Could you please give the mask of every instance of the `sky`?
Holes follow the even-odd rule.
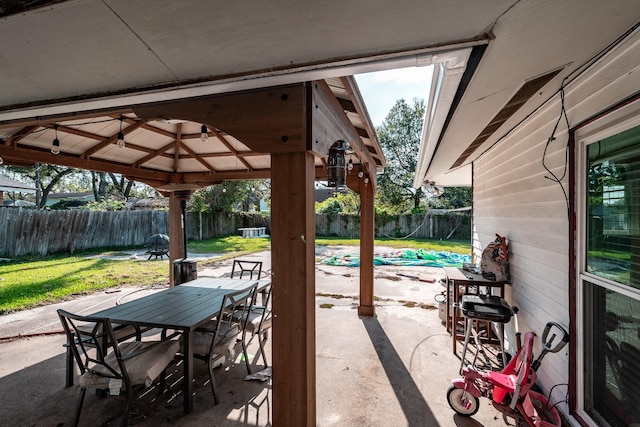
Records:
[[[410,104],[414,98],[423,98],[426,106],[432,76],[432,66],[425,67],[413,67],[361,74],[355,76],[359,88],[374,126],[380,126],[397,100],[403,98]]]

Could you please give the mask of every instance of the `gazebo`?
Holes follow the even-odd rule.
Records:
[[[339,146],[342,157],[337,165],[345,175],[344,184],[361,195],[361,270],[359,315],[374,315],[373,290],[374,197],[377,174],[383,171],[385,160],[353,76],[333,78],[158,102],[136,103],[123,107],[61,113],[0,122],[0,155],[6,164],[30,164],[37,162],[124,174],[128,179],[144,182],[169,197],[170,262],[185,254],[181,205],[197,189],[228,180],[270,178],[272,191],[271,225],[273,304],[273,418],[276,425],[310,425],[315,418],[315,244],[314,181],[327,179],[328,170],[336,167],[328,154]]]

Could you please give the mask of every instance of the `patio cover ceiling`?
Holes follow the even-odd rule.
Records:
[[[264,147],[257,147],[217,121],[200,122],[189,117],[185,123],[165,123],[163,119],[177,120],[180,116],[140,116],[135,106],[258,90],[313,81],[325,81],[359,136],[348,141],[362,147],[358,156],[374,172],[380,172],[385,163],[358,93],[342,76],[390,68],[430,65],[439,61],[438,56],[450,51],[485,44],[490,40],[490,29],[497,18],[513,4],[513,0],[488,0],[482,3],[459,0],[437,4],[408,0],[400,7],[386,0],[336,1],[302,3],[291,0],[247,4],[197,0],[187,3],[162,0],[129,2],[125,0],[35,0],[3,2],[0,6],[0,39],[12,41],[0,45],[0,138],[0,154],[7,163],[48,162],[98,170],[113,170],[162,188],[168,185],[199,186],[225,179],[266,177],[270,166]],[[57,123],[62,152],[55,157],[48,153]],[[114,144],[122,116],[126,147],[120,150]],[[198,140],[201,123],[210,128],[210,142],[206,145]],[[323,174],[321,157],[326,155],[326,145],[315,151],[319,177]]]

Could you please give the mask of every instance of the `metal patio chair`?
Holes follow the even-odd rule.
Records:
[[[151,386],[160,375],[160,392],[164,387],[165,370],[174,359],[179,349],[179,341],[134,341],[119,343],[109,319],[81,316],[59,309],[58,314],[64,329],[72,353],[81,372],[79,383],[81,390],[74,418],[73,426],[78,425],[87,389],[108,390],[110,395],[118,395],[124,390],[126,397],[126,404],[120,425],[126,427],[135,385]]]
[[[141,341],[142,331],[140,327],[128,325],[120,325],[112,324],[115,339],[119,342],[125,341],[135,337],[136,341]],[[71,340],[68,340],[64,345],[66,348],[66,374],[65,387],[71,387],[74,382],[75,366],[76,364],[71,344]],[[93,326],[81,324],[77,326],[86,332],[90,332],[92,327]],[[71,330],[73,341],[77,339],[74,330]],[[87,347],[91,347],[91,342],[84,342]],[[105,334],[104,339],[108,338]]]
[[[258,306],[255,301],[248,310],[239,310],[235,312],[233,316],[237,320],[243,319],[244,325],[243,344],[243,348],[246,348],[254,337],[258,338],[260,352],[264,362],[265,368],[269,366],[267,361],[265,349],[264,350],[265,343],[268,338],[268,331],[272,326],[272,312],[269,306],[270,302],[272,285],[270,283],[265,290],[261,291],[263,294],[262,302]],[[251,335],[247,341],[247,334]]]
[[[231,278],[247,279],[260,279],[262,271],[262,262],[260,261],[234,260],[231,274]]]
[[[233,361],[236,355],[236,346],[240,341],[248,373],[251,373],[248,356],[244,342],[244,324],[234,318],[233,313],[239,310],[246,313],[256,296],[257,282],[248,288],[227,293],[222,302],[218,315],[204,326],[197,329],[193,334],[193,357],[206,362],[208,369],[210,382],[215,405],[219,403],[219,398],[217,394],[214,372],[214,368]]]

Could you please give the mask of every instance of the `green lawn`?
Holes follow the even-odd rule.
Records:
[[[60,301],[79,295],[120,286],[148,286],[169,284],[169,266],[166,261],[152,260],[114,260],[104,257],[127,255],[121,250],[104,249],[72,254],[59,254],[42,257],[20,257],[7,262],[0,263],[0,315]],[[267,249],[270,244],[269,239],[244,239],[238,236],[228,237],[188,243],[188,253],[215,253],[224,255],[201,263],[205,265],[249,253]]]
[[[0,263],[0,315],[61,301],[77,295],[85,294],[114,287],[130,285],[135,286],[168,285],[169,279],[169,265],[159,260],[112,260],[99,255],[124,255],[121,250],[105,250],[94,250],[86,253],[60,254],[43,257],[23,257]],[[233,258],[249,253],[266,250],[270,247],[270,239],[266,238],[245,239],[238,236],[232,236],[188,243],[188,253],[215,253],[223,256],[200,262],[202,266],[214,264],[224,259]],[[470,254],[470,242],[412,240],[375,239],[375,245],[402,248],[422,249]],[[315,240],[317,245],[359,245],[359,239],[343,239],[319,237]]]

